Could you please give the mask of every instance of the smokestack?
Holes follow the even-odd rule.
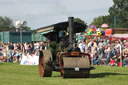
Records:
[[[69,27],[69,47],[70,49],[73,48],[73,44],[74,36],[74,17],[68,17]]]

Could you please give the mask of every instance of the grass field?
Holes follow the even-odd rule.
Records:
[[[25,66],[14,63],[0,63],[0,85],[128,85],[128,67],[121,68],[119,67],[100,66],[95,66],[96,69],[93,70],[92,69],[90,78],[79,78],[71,79],[73,78],[68,79],[64,79],[61,77],[59,72],[53,72],[53,73],[52,77],[44,78],[40,77],[39,75],[38,66]]]

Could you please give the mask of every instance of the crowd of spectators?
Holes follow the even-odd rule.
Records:
[[[103,38],[105,39],[101,39],[99,38],[101,37],[97,38],[88,39],[85,37],[78,39],[78,47],[79,47],[81,52],[88,53],[91,55],[92,64],[95,65],[105,65],[116,66],[120,66],[120,59],[122,59],[122,65],[126,67],[127,65],[128,67],[128,40],[110,40]],[[11,43],[3,44],[5,43],[0,44],[0,62],[20,62],[21,58],[21,57],[24,53],[24,55],[30,54],[28,55],[36,54],[34,55],[39,55],[39,51],[43,49],[47,49],[46,48],[47,43],[41,42],[35,42],[33,43],[23,43],[25,44],[17,43]]]
[[[103,40],[103,38],[101,39],[100,37],[96,38],[95,36],[95,39],[86,39],[86,37],[82,38],[79,41],[78,47],[79,47],[81,52],[89,53],[91,56],[93,66],[94,65],[106,65],[115,66],[119,66],[121,65],[120,63],[120,59],[122,59],[122,65],[124,66],[126,66],[124,67],[128,66],[128,40],[119,40],[121,39],[115,40],[109,40],[104,38]]]
[[[39,55],[39,51],[43,49],[45,49],[46,45],[46,43],[42,42],[36,42],[32,43],[23,43],[25,44],[17,43],[9,43],[5,44],[5,43],[0,44],[0,62],[20,62],[20,61],[22,57],[22,55]]]

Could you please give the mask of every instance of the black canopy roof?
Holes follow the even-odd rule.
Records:
[[[39,28],[37,31],[38,32],[42,34],[50,40],[52,41],[56,41],[59,42],[60,40],[58,36],[60,35],[58,35],[60,31],[67,31],[68,30],[69,22],[59,22],[61,23],[57,23],[49,26]],[[87,25],[79,24],[81,23],[74,22],[74,27],[73,25],[74,29],[74,33],[84,32],[86,27],[87,27]]]
[[[69,23],[67,22],[61,22],[59,23],[58,23],[44,27],[39,28],[38,30],[46,29],[50,27],[53,27],[53,30],[56,32],[58,32],[62,30],[67,30],[67,29],[69,25]],[[88,25],[79,24],[81,23],[74,22],[74,29],[75,33],[83,32],[87,26]],[[50,33],[49,31],[48,35]],[[42,32],[43,32],[43,31],[42,30]],[[44,32],[45,32],[45,31],[44,30]]]

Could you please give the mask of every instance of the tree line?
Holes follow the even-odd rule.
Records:
[[[113,27],[120,28],[128,28],[128,0],[113,0],[114,4],[111,8],[110,6],[108,13],[109,11],[109,15],[103,16],[99,16],[93,19],[93,22],[90,24],[94,24],[98,27],[102,26],[101,25],[101,24],[106,23],[111,27],[109,28],[115,28]]]
[[[0,16],[0,32],[5,31],[15,30],[16,28],[14,24],[13,25],[13,20],[10,18],[6,16],[4,17]],[[31,30],[31,28],[27,26],[22,26],[22,29],[25,30]],[[26,21],[25,21],[26,23],[28,22]]]

